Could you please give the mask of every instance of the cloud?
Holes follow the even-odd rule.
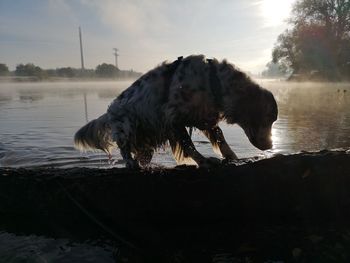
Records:
[[[258,64],[266,64],[270,58],[264,54],[265,50],[272,48],[278,34],[283,31],[283,25],[276,27],[265,27],[259,4],[263,2],[259,0],[248,1],[244,0],[231,1],[217,0],[166,1],[161,0],[52,0],[45,1],[35,0],[31,2],[21,2],[21,4],[5,4],[4,6],[12,6],[12,13],[8,10],[0,11],[0,49],[7,50],[2,58],[13,63],[30,62],[36,62],[43,67],[72,66],[79,67],[78,25],[82,26],[86,67],[94,68],[102,62],[113,63],[112,48],[117,47],[120,51],[120,68],[133,69],[145,72],[162,61],[176,59],[177,56],[202,53],[210,57],[225,58],[239,65],[243,65],[242,69],[254,71]],[[264,58],[268,59],[262,63]]]
[[[77,29],[76,25],[78,20],[70,6],[64,0],[51,0],[40,4],[34,4],[30,7],[28,3],[21,5],[15,6],[16,12],[11,13],[10,6],[7,14],[6,12],[0,16],[0,49],[6,51],[2,56],[2,60],[8,64],[12,70],[17,65],[15,64],[32,62],[44,68],[78,64],[72,58],[78,47],[77,37]]]
[[[169,5],[169,1],[154,0],[150,1],[144,0],[138,0],[134,1],[122,0],[115,1],[111,0],[80,0],[80,3],[84,6],[94,10],[96,15],[103,26],[109,29],[110,34],[102,36],[105,44],[101,43],[100,47],[110,45],[109,50],[113,47],[120,48],[120,67],[133,68],[137,70],[144,71],[158,64],[161,60],[165,60],[167,56],[173,52],[173,45],[177,42],[173,39],[176,34],[178,21],[171,21]],[[95,38],[94,42],[102,42]]]
[[[5,17],[0,17],[0,32],[2,36],[6,36],[6,38],[1,38],[0,41],[17,42],[24,42],[30,45],[34,43],[43,44],[67,43],[71,42],[69,36],[71,32],[71,26],[77,24],[77,20],[71,8],[62,0],[51,0],[35,8],[35,13],[29,13],[24,10],[18,14],[11,14]]]
[[[110,0],[81,0],[81,3],[89,6],[97,11],[103,23],[116,32],[129,36],[145,37],[148,36],[155,36],[173,29],[173,27],[165,14],[164,10],[166,6],[166,1],[156,0],[149,1],[145,0],[132,1],[126,0],[120,0],[116,1]]]
[[[127,66],[136,65],[144,71],[166,59],[171,60],[180,55],[185,55],[203,53],[209,56],[215,56],[219,58],[229,58],[247,60],[251,59],[251,53],[255,54],[257,50],[253,50],[261,40],[255,31],[260,22],[253,20],[257,7],[242,1],[237,2],[208,0],[204,1],[187,1],[137,0],[133,1],[123,0],[80,0],[82,4],[96,11],[101,22],[110,29],[113,35],[109,39],[115,39],[121,54],[121,61],[123,61],[123,56],[127,56],[128,60]]]

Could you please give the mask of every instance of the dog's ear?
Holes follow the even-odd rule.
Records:
[[[229,73],[229,77],[228,82],[230,86],[230,87],[235,94],[239,93],[240,95],[244,95],[247,91],[249,85],[250,87],[253,83],[251,79],[244,73],[241,71],[235,69]]]

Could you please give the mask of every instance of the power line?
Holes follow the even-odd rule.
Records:
[[[81,28],[79,25],[79,32],[80,46],[81,62],[81,69],[83,70],[85,69],[84,66],[83,49],[82,40]]]
[[[113,48],[114,52],[113,54],[115,57],[115,65],[117,69],[119,69],[118,64],[118,56],[119,58],[118,49],[117,48]]]

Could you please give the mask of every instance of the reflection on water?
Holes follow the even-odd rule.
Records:
[[[49,166],[68,167],[77,166],[105,168],[122,165],[121,158],[117,150],[114,154],[114,161],[110,164],[104,153],[98,152],[81,153],[73,148],[73,138],[75,131],[89,120],[93,119],[104,113],[115,96],[128,86],[131,82],[74,82],[70,83],[0,83],[0,166]],[[259,83],[273,92],[277,100],[279,108],[279,117],[273,128],[274,149],[263,153],[251,145],[241,129],[236,126],[221,125],[228,141],[239,157],[262,156],[268,156],[274,153],[289,153],[303,150],[310,151],[343,147],[350,147],[350,85],[329,83],[325,84],[308,84],[264,81]],[[154,163],[164,166],[175,166],[169,147],[158,151],[153,160]],[[214,155],[210,145],[205,138],[199,132],[195,132],[193,138],[199,151],[206,155]]]

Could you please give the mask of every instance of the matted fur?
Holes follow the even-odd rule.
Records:
[[[201,55],[195,55],[169,63],[164,63],[143,75],[113,101],[105,114],[81,128],[75,135],[75,144],[80,148],[97,148],[109,153],[116,142],[120,150],[123,158],[126,162],[127,167],[138,167],[138,163],[145,165],[151,160],[154,150],[169,141],[175,158],[179,162],[186,158],[191,158],[199,165],[207,165],[213,162],[213,159],[204,158],[195,148],[187,132],[186,127],[199,129],[207,136],[215,148],[219,149],[223,157],[231,160],[237,157],[227,144],[221,130],[218,125],[219,121],[224,120],[230,124],[237,124],[242,127],[252,144],[258,148],[264,150],[272,147],[271,136],[271,125],[277,118],[277,105],[272,93],[262,88],[242,72],[226,61],[209,60]]]

